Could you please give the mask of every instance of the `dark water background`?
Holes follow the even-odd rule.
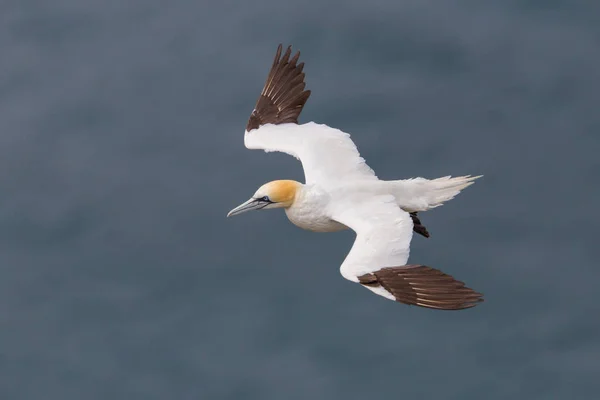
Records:
[[[600,274],[598,237],[600,233],[600,3],[592,1],[445,1],[423,0],[286,1],[112,0],[3,0],[0,11],[0,399],[597,399],[600,383]],[[445,206],[421,216],[433,238],[414,237],[411,261],[441,268],[486,294],[487,302],[467,312],[446,313],[406,307],[378,297],[342,278],[338,269],[352,243],[354,233],[316,234],[292,227],[282,212],[262,212],[225,220],[226,211],[248,198],[261,183],[280,178],[304,179],[300,164],[290,156],[245,150],[243,131],[279,42],[301,49],[312,94],[301,121],[315,120],[351,132],[363,155],[382,179],[483,173],[485,177]]]

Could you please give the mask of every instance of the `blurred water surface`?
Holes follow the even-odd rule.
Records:
[[[210,2],[186,0],[161,1],[7,0],[0,3],[0,395],[1,399],[386,399],[595,399],[600,388],[599,252],[600,105],[600,4],[588,1],[439,1],[427,0]],[[421,216],[433,237],[414,237],[411,260],[447,271],[487,295],[484,305],[465,312],[447,313],[411,308],[384,300],[340,277],[338,269],[352,243],[354,233],[318,234],[302,231],[288,223],[283,212],[263,212],[225,220],[227,211],[247,198],[261,183],[280,178],[304,179],[300,163],[286,155],[245,150],[243,130],[280,41],[301,50],[312,95],[300,119],[328,124],[352,133],[364,157],[382,179],[483,173],[485,177],[445,206]]]

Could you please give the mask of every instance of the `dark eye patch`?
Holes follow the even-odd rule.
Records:
[[[273,203],[269,198],[268,196],[264,196],[260,198],[255,198],[255,202],[259,203],[257,209],[259,210],[264,208]]]

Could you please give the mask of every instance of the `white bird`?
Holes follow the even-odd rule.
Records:
[[[300,52],[291,57],[291,45],[282,56],[282,46],[279,45],[274,61],[261,94],[247,124],[244,139],[246,148],[282,152],[292,155],[302,162],[306,184],[290,180],[276,180],[261,186],[249,200],[229,212],[228,217],[252,210],[283,208],[291,222],[303,229],[321,232],[332,232],[350,228],[356,232],[355,243],[339,269],[343,277],[357,283],[386,298],[406,304],[444,310],[458,310],[472,307],[483,300],[482,295],[467,287],[463,283],[440,271],[423,265],[407,265],[413,231],[429,236],[416,214],[442,205],[472,183],[478,176],[444,177],[431,180],[422,178],[388,181],[380,180],[360,155],[349,134],[322,124],[311,122],[299,126],[298,118],[311,92],[305,89],[303,63],[298,63]]]

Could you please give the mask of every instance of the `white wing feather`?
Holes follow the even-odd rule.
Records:
[[[258,128],[245,133],[244,142],[247,149],[262,149],[267,152],[274,151],[287,153],[299,159],[302,163],[307,184],[332,182],[342,180],[378,180],[374,172],[360,155],[349,134],[325,125],[310,122],[302,125],[290,123],[276,125],[272,124],[263,125]]]
[[[408,260],[413,230],[413,224],[409,214],[398,207],[393,196],[389,195],[372,196],[362,195],[358,196],[350,196],[344,200],[335,202],[331,211],[333,219],[347,226],[356,232],[356,238],[352,248],[341,266],[340,271],[343,277],[357,283],[359,276],[376,271],[386,267],[394,267],[406,265]]]

